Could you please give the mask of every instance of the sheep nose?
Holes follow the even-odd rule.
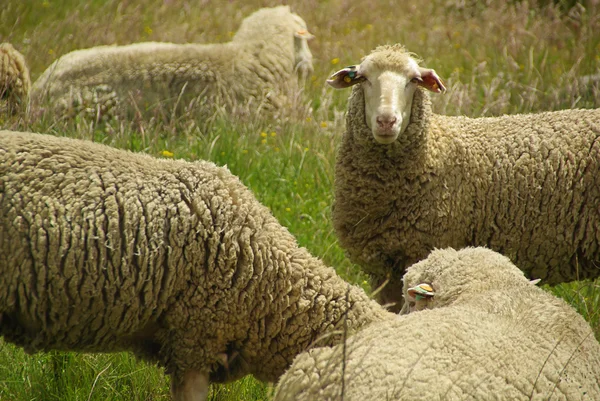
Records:
[[[384,129],[392,129],[397,120],[397,118],[393,116],[381,116],[381,115],[376,118],[377,125],[378,123],[379,128]]]

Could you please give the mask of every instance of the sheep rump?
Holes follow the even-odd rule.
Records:
[[[345,350],[341,344],[331,348],[315,348],[299,355],[278,383],[274,401],[341,400],[342,387],[345,401],[396,400],[487,400],[492,399],[532,401],[563,400],[600,400],[600,347],[589,325],[566,303],[528,282],[521,271],[504,256],[485,248],[471,248],[458,251],[451,249],[433,251],[428,258],[409,268],[404,278],[404,296],[409,288],[424,282],[431,283],[436,292],[432,299],[441,298],[428,309],[400,317],[395,320],[376,323],[354,334],[348,341]],[[344,352],[346,356],[344,367],[342,363]]]
[[[137,357],[163,365],[177,386],[189,372],[200,372],[221,383],[251,373],[260,380],[275,381],[296,355],[312,345],[318,337],[325,346],[340,340],[334,330],[345,316],[352,331],[373,321],[393,317],[358,288],[347,284],[330,268],[298,246],[294,238],[229,170],[208,163],[157,159],[88,142],[39,134],[1,131],[0,144],[0,335],[30,352],[55,349],[94,352],[133,351]]]
[[[335,198],[333,210],[333,222],[341,244],[351,259],[371,275],[376,286],[391,280],[382,292],[384,300],[400,302],[401,278],[407,266],[425,258],[433,248],[476,246],[486,246],[506,255],[528,275],[551,284],[600,276],[600,164],[600,110],[569,110],[532,114],[482,118],[452,117],[433,114],[428,93],[420,86],[414,93],[408,126],[393,143],[386,145],[377,142],[366,123],[365,102],[362,84],[356,84],[349,99],[346,129],[337,157],[335,172]],[[392,53],[406,53],[402,46],[381,46],[371,54],[383,58]]]

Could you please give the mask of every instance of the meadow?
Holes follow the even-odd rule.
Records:
[[[241,121],[220,113],[208,123],[188,114],[166,123],[156,120],[112,121],[101,123],[78,118],[69,121],[31,120],[25,117],[0,117],[0,128],[42,132],[91,140],[160,157],[190,160],[206,159],[227,167],[241,179],[306,248],[332,266],[343,278],[370,291],[365,274],[348,260],[337,243],[331,222],[332,190],[336,148],[345,127],[344,114],[349,91],[334,91],[324,83],[330,74],[347,65],[354,64],[379,44],[401,43],[424,60],[422,65],[434,69],[444,79],[449,92],[433,96],[435,112],[452,115],[483,116],[575,108],[600,108],[600,70],[600,2],[593,0],[577,3],[566,1],[434,0],[427,2],[373,0],[368,3],[343,0],[293,0],[288,3],[305,21],[316,38],[310,43],[315,70],[304,86],[303,106],[281,119],[253,118]],[[202,0],[3,0],[0,9],[0,42],[10,42],[25,56],[34,81],[55,59],[72,50],[106,44],[157,41],[209,43],[229,41],[242,19],[258,8],[280,4],[273,0],[220,1]],[[96,355],[54,352],[31,356],[0,340],[0,400],[169,400],[168,380],[159,368],[135,360],[130,354]],[[581,281],[546,289],[566,299],[591,323],[600,339],[600,282]],[[271,388],[248,377],[233,384],[212,386],[209,400],[269,400]]]

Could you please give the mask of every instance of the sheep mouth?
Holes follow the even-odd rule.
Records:
[[[391,131],[381,131],[373,134],[374,138],[378,143],[385,144],[389,144],[393,142],[397,139],[398,134],[393,131],[389,130]]]

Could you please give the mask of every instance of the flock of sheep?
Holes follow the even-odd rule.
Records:
[[[26,132],[0,131],[0,335],[30,352],[58,349],[92,352],[132,351],[139,358],[159,364],[171,378],[172,399],[182,401],[206,400],[209,382],[226,382],[251,374],[263,381],[277,382],[275,400],[349,400],[420,399],[449,400],[600,400],[600,346],[590,326],[568,304],[535,286],[537,279],[550,284],[600,276],[600,110],[575,110],[474,119],[433,114],[428,94],[446,91],[442,79],[400,45],[376,47],[360,64],[340,69],[327,82],[334,88],[354,87],[348,103],[347,123],[336,161],[333,216],[336,233],[350,258],[372,276],[374,288],[379,287],[379,303],[337,276],[333,269],[308,253],[232,173],[211,163],[156,159],[84,141]],[[304,78],[312,72],[312,57],[307,42],[312,36],[301,18],[285,6],[259,10],[245,19],[230,43],[210,45],[148,43],[77,50],[58,59],[31,85],[24,58],[9,44],[0,45],[1,112],[35,114],[51,108],[56,115],[84,114],[125,117],[167,103],[169,110],[192,104],[199,109],[218,107],[283,113]]]

